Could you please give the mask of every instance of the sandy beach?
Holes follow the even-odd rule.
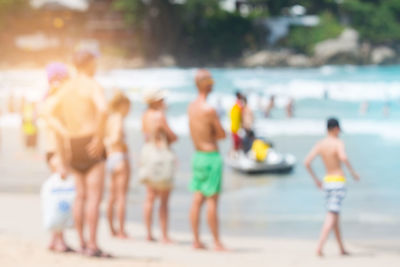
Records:
[[[127,230],[135,238],[131,240],[116,240],[111,238],[104,220],[100,224],[99,239],[104,249],[111,252],[115,258],[107,260],[90,259],[79,255],[67,255],[55,254],[47,251],[46,246],[48,235],[41,226],[40,197],[36,194],[1,193],[0,198],[0,208],[2,215],[0,222],[0,266],[56,266],[128,266],[243,266],[251,264],[251,266],[341,266],[345,267],[349,266],[397,266],[400,259],[400,252],[396,251],[394,242],[371,242],[349,241],[348,246],[353,255],[348,257],[340,257],[334,242],[328,242],[325,258],[317,258],[314,254],[315,242],[310,240],[297,240],[293,239],[225,237],[224,240],[231,252],[219,253],[211,251],[195,251],[190,246],[191,237],[189,233],[173,232],[171,235],[176,243],[172,245],[166,245],[144,242],[144,230],[142,226],[134,223],[128,223]],[[76,248],[76,237],[74,231],[70,230],[67,234],[67,240]],[[210,237],[206,235],[206,242],[210,244]]]
[[[135,266],[166,267],[400,267],[400,74],[400,35],[395,29],[400,27],[400,0],[253,1],[237,0],[0,0],[0,52],[0,249],[0,267],[130,267]]]
[[[300,116],[289,121],[282,118],[282,110],[277,110],[277,117],[268,120],[260,118],[260,133],[265,126],[274,143],[280,152],[293,154],[299,162],[293,172],[281,175],[265,174],[250,177],[233,171],[226,166],[224,172],[224,185],[220,208],[222,237],[230,252],[221,254],[210,251],[194,251],[191,247],[191,234],[188,219],[191,197],[188,186],[191,175],[190,160],[194,149],[186,131],[188,121],[184,114],[188,99],[180,102],[172,102],[169,110],[171,123],[181,138],[174,148],[179,160],[179,169],[175,179],[175,186],[170,203],[171,211],[170,229],[172,238],[177,242],[169,246],[145,242],[142,212],[145,190],[138,182],[136,170],[138,157],[142,142],[142,135],[137,129],[143,106],[134,93],[135,107],[127,122],[127,139],[134,171],[130,186],[127,214],[127,229],[133,240],[122,241],[111,238],[104,217],[104,201],[102,207],[102,217],[99,234],[100,244],[105,251],[110,252],[116,257],[111,260],[97,260],[75,255],[64,255],[49,253],[46,248],[49,236],[42,228],[39,192],[42,184],[49,175],[44,159],[43,138],[39,133],[39,149],[28,151],[23,148],[19,121],[15,114],[4,116],[1,121],[0,166],[0,210],[2,214],[0,222],[0,266],[203,266],[243,266],[249,264],[253,266],[376,266],[381,264],[387,266],[397,266],[400,259],[399,226],[400,219],[398,212],[399,201],[397,171],[398,161],[394,154],[400,147],[400,143],[391,138],[396,131],[398,117],[385,121],[371,121],[374,117],[366,119],[352,117],[358,106],[353,103],[342,104],[345,108],[340,116],[345,118],[343,138],[348,145],[349,155],[362,176],[360,184],[349,180],[349,193],[344,205],[342,215],[343,235],[349,251],[353,253],[351,257],[340,257],[333,236],[327,245],[324,259],[315,258],[316,243],[325,214],[324,193],[316,189],[301,163],[309,149],[324,131],[319,129],[321,118],[329,114],[310,115],[328,105],[332,111],[339,102],[323,100],[302,100],[296,103]],[[201,229],[208,246],[213,245],[203,216]],[[76,231],[68,230],[67,239],[72,246],[77,247]],[[222,154],[227,155],[230,148],[230,140],[226,139],[220,146]],[[316,163],[317,174],[323,175],[323,167]],[[185,93],[177,90],[176,96],[189,97]],[[155,223],[156,237],[160,236],[156,219]],[[229,72],[218,73],[229,76]],[[104,200],[108,199],[106,190]]]

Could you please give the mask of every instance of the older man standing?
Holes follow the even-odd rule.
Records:
[[[200,241],[199,234],[199,224],[201,207],[206,201],[208,210],[207,214],[208,222],[215,244],[215,249],[219,251],[226,250],[219,239],[219,232],[217,211],[218,197],[221,190],[222,184],[223,160],[218,150],[218,140],[226,138],[226,134],[219,120],[216,110],[209,105],[206,100],[213,87],[213,80],[209,71],[202,69],[197,71],[195,79],[196,85],[198,89],[198,96],[195,101],[190,104],[188,112],[189,114],[189,123],[191,135],[196,152],[192,160],[193,176],[191,181],[190,188],[194,195],[190,216],[194,237],[194,241],[193,245],[195,249],[205,249],[204,244]]]
[[[99,217],[99,206],[102,198],[104,183],[104,174],[105,158],[103,141],[105,124],[107,113],[107,102],[102,88],[93,79],[96,69],[96,58],[93,53],[86,51],[79,51],[74,56],[74,63],[77,70],[77,75],[64,84],[49,104],[49,113],[48,123],[57,133],[63,137],[70,148],[70,157],[67,161],[66,153],[60,146],[58,149],[63,160],[65,168],[70,169],[75,178],[77,195],[75,201],[74,212],[75,226],[79,236],[81,251],[85,255],[93,257],[110,257],[101,251],[97,244],[97,229]],[[86,242],[84,235],[84,227],[86,223],[89,230],[89,238]]]

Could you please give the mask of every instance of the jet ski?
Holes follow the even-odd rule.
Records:
[[[292,171],[296,164],[296,159],[293,155],[289,154],[284,154],[278,153],[274,148],[269,149],[268,154],[265,160],[261,162],[257,161],[244,152],[239,152],[234,155],[228,156],[225,161],[228,166],[237,171],[249,174],[266,173],[286,173]]]

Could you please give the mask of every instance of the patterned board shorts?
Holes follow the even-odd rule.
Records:
[[[341,209],[343,199],[345,198],[346,194],[346,187],[343,185],[339,186],[335,186],[327,185],[329,186],[325,186],[326,200],[326,206],[328,211],[330,212],[339,213]]]

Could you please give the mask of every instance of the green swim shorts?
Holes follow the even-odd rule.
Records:
[[[197,151],[192,159],[192,164],[193,176],[190,185],[190,190],[194,192],[201,192],[204,196],[209,197],[219,193],[221,191],[222,183],[223,164],[223,160],[219,152],[203,152]]]

